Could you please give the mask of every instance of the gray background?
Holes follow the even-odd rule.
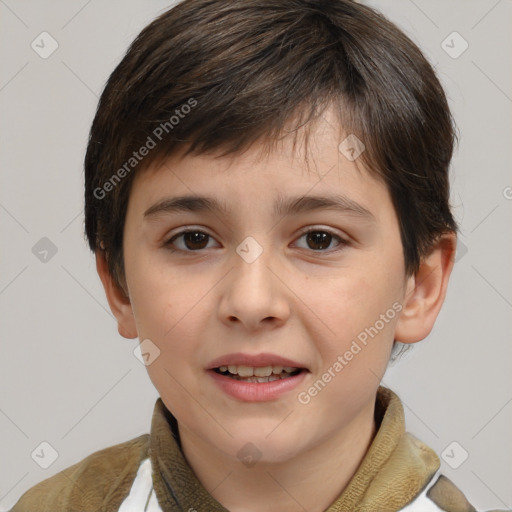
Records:
[[[1,110],[0,267],[1,354],[0,363],[0,510],[8,510],[25,490],[100,449],[148,432],[157,394],[134,352],[139,342],[120,337],[83,236],[83,184],[82,163],[89,129],[103,84],[138,31],[172,3],[167,1],[0,0],[0,106]],[[404,402],[408,430],[434,448],[442,457],[442,471],[458,485],[477,508],[512,508],[512,442],[511,325],[512,291],[510,214],[512,209],[511,142],[511,34],[512,4],[511,0],[453,1],[400,0],[368,2],[396,22],[425,52],[445,86],[462,136],[452,167],[452,200],[461,229],[461,243],[446,302],[432,334],[397,364],[389,368],[383,383],[396,391]],[[59,43],[56,51],[44,60],[30,45],[45,30]],[[48,442],[59,455],[46,470],[39,466],[52,462],[52,449],[40,443]],[[456,31],[470,45],[460,56],[464,41],[452,32]],[[49,39],[45,39],[45,51],[51,48]]]

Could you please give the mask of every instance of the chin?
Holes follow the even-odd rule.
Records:
[[[225,439],[225,444],[222,448],[232,457],[237,459],[244,463],[246,460],[272,464],[280,463],[284,463],[297,456],[302,450],[306,449],[304,435],[299,432],[290,432],[289,425],[280,432],[274,420],[269,428],[269,422],[258,423],[242,428],[229,430],[234,438]],[[222,447],[218,444],[218,448]]]

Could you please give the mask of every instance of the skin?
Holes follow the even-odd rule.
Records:
[[[346,135],[328,110],[311,135],[309,150],[314,170],[307,172],[300,147],[292,151],[291,136],[284,138],[276,151],[264,158],[258,143],[241,155],[215,159],[213,154],[181,158],[177,155],[137,176],[131,192],[124,230],[126,296],[113,282],[101,253],[97,252],[97,268],[122,337],[149,339],[160,349],[160,356],[146,368],[166,407],[177,417],[184,455],[206,489],[230,511],[324,511],[339,496],[356,471],[375,434],[374,406],[377,389],[388,362],[394,339],[411,344],[428,336],[443,302],[452,267],[456,241],[453,233],[440,238],[415,275],[406,276],[397,218],[386,186],[366,171],[359,160],[351,163],[337,148]],[[214,358],[236,352],[252,354],[273,353],[302,363],[310,370],[299,387],[269,402],[244,402],[228,396],[215,385],[205,369]],[[274,217],[272,209],[277,196],[328,195],[334,193],[343,194],[371,212],[373,218],[364,218],[354,213],[324,210]],[[401,304],[401,311],[316,395],[306,405],[298,401],[298,393],[306,391],[347,350],[357,335],[380,318],[394,304]],[[144,211],[162,199],[184,194],[210,195],[226,203],[233,210],[229,215],[207,212],[181,212],[144,219]],[[248,235],[254,238],[264,250],[253,263],[246,263],[235,250]],[[175,253],[164,243],[184,229],[192,227],[211,235],[198,244],[182,236],[174,240]],[[262,458],[249,468],[236,455],[248,441],[256,446]],[[334,235],[323,247],[300,232],[303,228],[316,232],[331,231]]]

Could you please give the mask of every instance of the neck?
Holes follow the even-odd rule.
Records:
[[[272,463],[261,460],[251,467],[245,467],[194,435],[191,431],[178,424],[183,453],[190,466],[205,489],[220,503],[231,512],[253,512],[263,510],[270,512],[286,510],[290,512],[323,512],[338,498],[355,474],[375,435],[374,404],[372,403],[347,425],[307,451],[303,452],[284,462]]]

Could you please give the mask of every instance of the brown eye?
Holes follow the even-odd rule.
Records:
[[[189,230],[187,231],[183,231],[173,236],[170,240],[164,244],[172,249],[170,250],[175,250],[174,247],[176,247],[176,250],[181,250],[185,252],[198,251],[207,248],[208,242],[211,238],[208,234],[198,230]],[[176,241],[182,238],[182,243],[177,245]]]
[[[348,243],[339,236],[331,232],[324,229],[310,229],[307,231],[303,232],[299,239],[305,239],[306,243],[306,247],[302,246],[302,248],[309,249],[318,252],[325,252],[323,253],[333,252],[340,250]],[[336,242],[333,249],[329,250],[329,248],[333,242]]]
[[[207,243],[208,239],[208,235],[201,232],[186,232],[183,239],[187,248],[193,250],[201,249],[205,248],[205,241]]]
[[[324,232],[315,231],[307,234],[306,239],[309,247],[315,250],[320,250],[328,248],[333,238],[331,234]]]

